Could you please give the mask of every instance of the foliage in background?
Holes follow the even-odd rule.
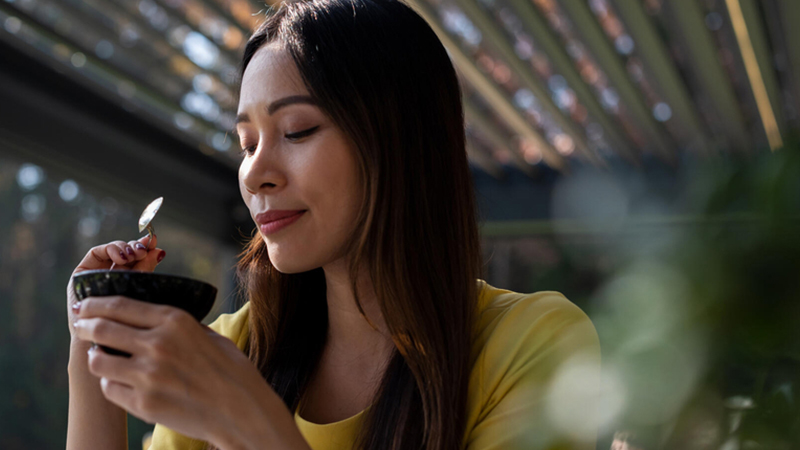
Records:
[[[600,450],[625,443],[632,449],[800,449],[800,185],[800,146],[794,143],[775,153],[692,163],[678,171],[669,197],[652,196],[640,202],[642,212],[667,206],[670,213],[652,221],[628,207],[614,209],[628,214],[616,218],[603,212],[566,232],[555,223],[551,233],[491,240],[485,244],[489,254],[497,258],[489,263],[489,281],[519,291],[558,290],[589,313],[601,337],[604,371],[598,421],[601,425]],[[632,204],[636,183],[623,184],[615,174],[588,177],[597,183],[597,193],[624,193],[623,204]],[[615,205],[621,202],[599,196],[585,201]],[[580,196],[591,197],[593,188],[584,184]],[[608,182],[619,184],[618,189],[604,189]]]

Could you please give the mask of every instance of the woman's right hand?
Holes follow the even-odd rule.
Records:
[[[74,329],[72,324],[78,319],[72,310],[72,306],[79,301],[73,287],[72,276],[85,271],[100,269],[110,269],[114,262],[114,270],[131,270],[153,272],[156,266],[165,256],[164,250],[157,248],[157,237],[153,236],[152,248],[148,251],[149,235],[136,240],[127,242],[121,241],[114,241],[91,248],[75,269],[70,277],[67,288],[67,306],[68,324],[70,335],[74,337]]]

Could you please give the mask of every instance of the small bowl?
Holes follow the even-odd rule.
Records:
[[[91,270],[79,273],[73,276],[73,286],[79,301],[91,296],[95,297],[119,295],[155,304],[170,305],[181,309],[191,314],[198,322],[202,321],[212,308],[217,294],[217,288],[208,283],[198,280],[179,276],[149,272],[126,270]],[[110,354],[124,356],[131,354],[100,345],[101,349]]]

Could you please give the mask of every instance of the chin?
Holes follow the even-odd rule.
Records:
[[[277,271],[283,274],[294,274],[306,272],[318,267],[320,266],[314,267],[288,263],[282,261],[277,263],[274,261],[271,262]]]
[[[267,247],[270,261],[277,271],[284,274],[293,274],[306,272],[322,266],[307,258],[303,258],[308,255],[301,251],[293,251],[286,249],[277,249],[275,245],[267,243]]]

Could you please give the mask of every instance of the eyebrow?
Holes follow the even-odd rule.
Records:
[[[296,95],[292,96],[288,96],[273,102],[266,108],[268,114],[272,115],[279,109],[286,106],[294,104],[303,104],[318,105],[317,101],[310,96],[302,95]],[[251,121],[249,117],[245,112],[237,115],[234,125],[238,125],[240,123],[247,123]]]

